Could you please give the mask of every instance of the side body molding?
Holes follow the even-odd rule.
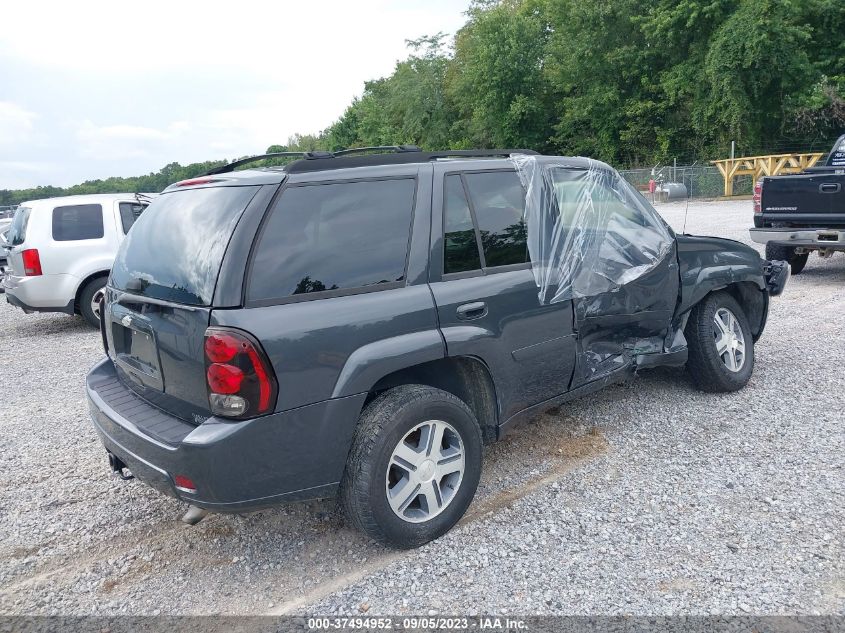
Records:
[[[442,337],[436,328],[397,336],[372,342],[357,349],[348,358],[338,378],[331,397],[338,398],[367,391],[383,377],[393,372],[423,363],[440,359],[445,357],[445,348]]]

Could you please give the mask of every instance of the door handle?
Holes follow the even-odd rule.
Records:
[[[485,317],[488,311],[486,303],[482,302],[472,302],[474,303],[463,304],[457,308],[457,317],[462,320],[471,320]]]
[[[841,184],[837,183],[822,183],[819,187],[820,193],[838,193],[841,188]]]

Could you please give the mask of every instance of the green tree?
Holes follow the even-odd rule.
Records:
[[[518,147],[546,149],[551,131],[549,95],[543,71],[544,57],[549,28],[542,3],[533,1],[504,0],[500,3],[474,2],[468,11],[469,21],[455,36],[455,52],[447,78],[447,93],[459,116],[453,127],[453,144],[459,147]]]

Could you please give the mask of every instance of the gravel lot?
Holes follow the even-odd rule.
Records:
[[[191,528],[178,521],[187,506],[138,484],[110,478],[105,455],[89,423],[82,385],[86,371],[102,354],[99,336],[78,319],[60,315],[26,315],[0,302],[0,614],[234,613],[455,614],[845,614],[845,440],[842,396],[845,391],[845,256],[827,260],[814,257],[771,308],[767,330],[758,345],[755,372],[748,388],[730,396],[695,392],[681,370],[646,371],[633,385],[615,387],[541,416],[488,450],[480,492],[465,521],[447,536],[414,552],[387,551],[342,525],[331,501],[300,504],[243,516],[216,515]],[[750,202],[690,204],[686,230],[747,241]],[[660,209],[677,230],[683,225],[685,204],[661,205]]]

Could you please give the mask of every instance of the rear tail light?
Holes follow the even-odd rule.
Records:
[[[213,414],[234,418],[252,417],[272,412],[277,397],[277,387],[274,373],[265,355],[257,342],[249,335],[242,331],[212,327],[205,331],[205,365],[210,407]]]
[[[28,249],[21,252],[25,276],[38,276],[42,275],[42,271],[39,253],[37,249]]]
[[[762,208],[761,204],[762,198],[763,180],[760,180],[755,183],[753,196],[754,212],[756,214],[762,213]]]

